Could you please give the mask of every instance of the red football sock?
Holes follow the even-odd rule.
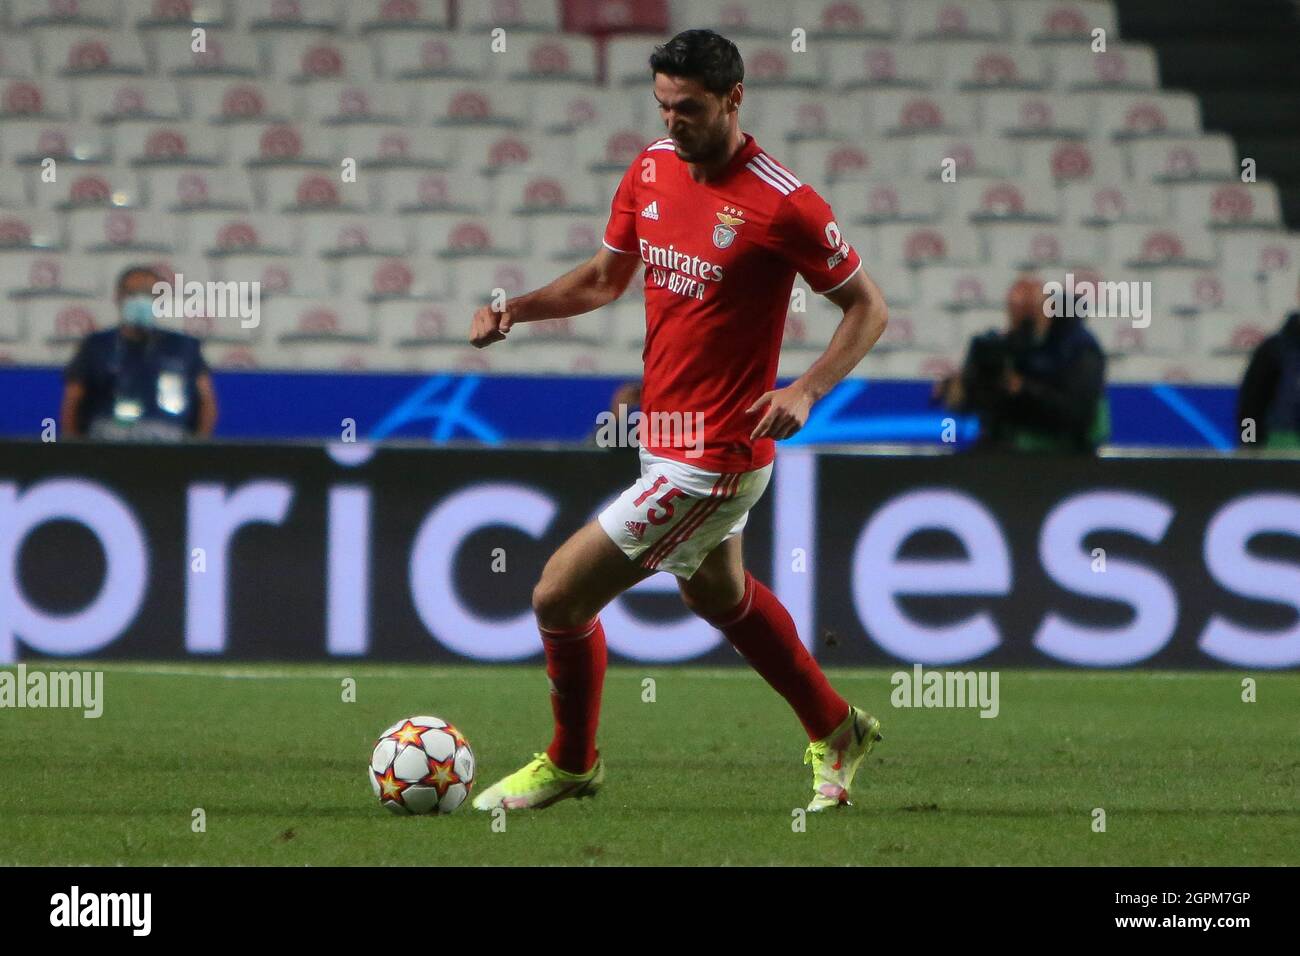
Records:
[[[546,753],[561,770],[583,774],[594,766],[597,754],[595,746],[603,682],[607,661],[606,640],[600,620],[596,619],[578,628],[563,631],[540,628],[547,664],[547,673],[551,683],[551,700],[554,719],[554,737]]]
[[[827,736],[848,717],[849,705],[831,686],[822,671],[799,639],[796,627],[789,613],[774,594],[747,571],[744,596],[735,609],[719,621],[712,622],[760,675],[790,704],[811,740],[817,740]]]

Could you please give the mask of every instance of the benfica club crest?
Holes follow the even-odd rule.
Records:
[[[715,214],[720,223],[714,227],[712,238],[714,245],[720,249],[728,248],[734,241],[737,235],[735,227],[743,224],[744,220],[740,216],[741,210],[728,206],[722,211]]]

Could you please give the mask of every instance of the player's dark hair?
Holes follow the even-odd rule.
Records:
[[[115,294],[120,297],[124,290],[128,279],[137,274],[144,274],[153,278],[155,282],[164,282],[168,280],[154,267],[146,265],[137,264],[124,268],[118,275],[115,286]]]
[[[709,91],[716,94],[725,94],[744,78],[744,65],[736,44],[710,29],[691,29],[679,33],[666,43],[655,48],[649,59],[652,74],[661,73],[670,76],[697,80]]]

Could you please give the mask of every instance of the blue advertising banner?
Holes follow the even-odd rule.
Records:
[[[522,441],[583,442],[595,433],[598,413],[608,410],[614,391],[626,379],[606,376],[521,376],[439,373],[434,375],[330,372],[256,372],[220,371],[213,373],[221,411],[216,437],[232,439],[338,439],[349,418],[360,440],[476,441],[491,445]],[[946,412],[930,404],[930,383],[922,381],[852,379],[844,382],[815,407],[805,430],[785,444],[823,445],[877,442],[939,444]],[[1235,443],[1235,389],[1230,387],[1155,385],[1112,385],[1109,389],[1113,445],[1231,449]],[[39,438],[44,418],[57,419],[62,382],[58,369],[0,369],[0,437]],[[956,431],[959,446],[974,439],[978,428],[973,420],[960,419]]]

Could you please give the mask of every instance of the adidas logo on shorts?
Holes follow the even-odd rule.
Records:
[[[637,541],[641,541],[647,528],[647,523],[643,521],[629,521],[625,521],[625,528]]]

